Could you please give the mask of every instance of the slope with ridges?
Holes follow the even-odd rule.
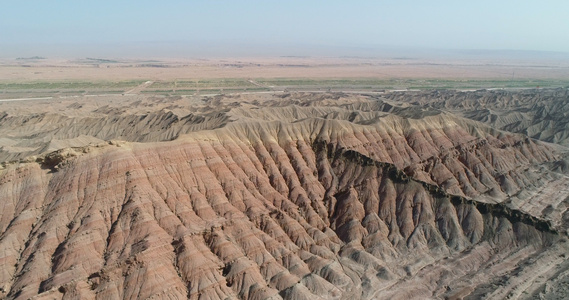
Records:
[[[2,269],[0,280],[6,297],[22,299],[38,294],[49,297],[116,298],[218,298],[235,297],[249,299],[281,298],[300,299],[351,297],[368,298],[397,288],[401,279],[417,278],[418,272],[448,257],[469,261],[455,269],[459,283],[493,261],[495,251],[510,259],[510,264],[500,264],[506,270],[512,270],[525,258],[558,239],[530,217],[518,218],[483,210],[471,201],[452,201],[447,192],[462,198],[483,195],[490,187],[498,191],[492,197],[498,199],[507,192],[495,175],[521,168],[533,169],[536,164],[555,160],[554,150],[518,136],[502,134],[441,114],[414,120],[387,115],[366,126],[339,120],[309,119],[297,123],[267,122],[239,122],[218,130],[197,132],[171,142],[94,147],[74,150],[75,154],[59,154],[40,163],[8,164],[0,176],[3,204],[0,242]],[[478,182],[479,189],[470,192],[460,184],[444,185],[452,175],[459,183],[461,172],[474,174],[461,182]],[[423,291],[436,295],[441,287],[434,285]],[[484,254],[470,260],[469,248]],[[440,166],[427,168],[430,159],[438,159]],[[529,175],[522,172],[520,182]],[[533,188],[529,183],[518,188]],[[437,184],[444,188],[437,193]]]

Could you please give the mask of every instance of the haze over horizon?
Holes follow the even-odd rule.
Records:
[[[426,2],[412,1],[360,1],[347,3],[343,1],[289,1],[285,2],[233,1],[221,1],[167,2],[139,1],[135,3],[103,1],[93,2],[57,2],[31,1],[6,3],[0,13],[0,57],[34,56],[80,56],[91,55],[124,56],[178,56],[293,55],[368,55],[379,52],[433,52],[444,50],[460,51],[475,49],[498,51],[509,50],[539,52],[569,53],[569,33],[563,25],[568,23],[565,12],[569,10],[569,2],[554,0],[528,3],[508,0],[497,3],[486,0],[474,2],[459,2],[444,0]]]

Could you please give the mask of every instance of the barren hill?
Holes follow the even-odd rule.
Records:
[[[564,88],[540,90],[534,89],[516,91],[498,90],[484,90],[469,92],[441,91],[406,93],[393,93],[388,96],[391,100],[407,102],[417,105],[425,105],[455,112],[465,117],[486,123],[498,129],[525,134],[533,138],[566,146],[569,146],[569,91]]]
[[[336,93],[289,93],[281,94],[232,95],[201,98],[140,96],[84,102],[80,99],[48,101],[23,110],[20,103],[2,103],[0,119],[2,169],[0,173],[0,296],[7,299],[149,299],[308,299],[513,298],[566,297],[569,272],[567,233],[569,216],[569,181],[565,146],[545,143],[477,118],[463,118],[470,112],[442,102],[410,100],[417,95],[398,94],[382,97]]]

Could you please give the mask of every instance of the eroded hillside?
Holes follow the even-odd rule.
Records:
[[[422,105],[450,111],[462,115],[467,118],[483,122],[495,128],[512,132],[522,133],[536,139],[568,146],[569,142],[569,91],[564,88],[539,90],[535,89],[513,91],[503,90],[485,90],[465,92],[444,91],[394,93],[386,96],[392,100],[411,103],[415,105]]]
[[[16,104],[5,104],[0,128],[3,132],[3,168],[0,172],[0,281],[2,297],[10,299],[44,298],[127,299],[149,298],[192,299],[317,299],[503,298],[564,297],[569,268],[566,261],[569,195],[565,148],[534,140],[523,135],[499,130],[436,107],[422,107],[364,95],[295,93],[291,94],[217,96],[204,99],[139,97],[130,100],[83,104],[79,101],[50,104],[49,112],[39,105],[23,113]]]

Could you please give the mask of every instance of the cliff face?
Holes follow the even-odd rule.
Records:
[[[543,281],[569,269],[562,255],[567,252],[564,235],[565,203],[559,199],[553,208],[540,193],[565,182],[566,176],[553,167],[560,161],[560,152],[550,146],[447,114],[402,107],[385,109],[384,104],[359,100],[333,105],[322,102],[312,106],[259,107],[255,110],[233,109],[226,114],[233,120],[221,129],[195,131],[171,141],[154,143],[109,142],[63,149],[5,164],[0,172],[0,281],[2,297],[9,299],[47,298],[66,299],[133,299],[144,298],[199,299],[307,299],[388,298],[501,297],[541,292]],[[557,199],[569,196],[560,190]]]

